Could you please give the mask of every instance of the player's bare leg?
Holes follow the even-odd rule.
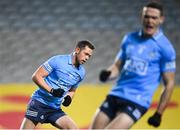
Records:
[[[61,128],[66,129],[78,129],[77,125],[75,123],[69,116],[65,115],[66,116],[63,116],[56,120],[58,121],[55,122],[55,126],[58,128],[63,129]]]
[[[20,130],[29,129],[33,129],[37,126],[38,122],[34,122],[26,118],[24,118],[22,123],[20,127]]]
[[[130,116],[125,113],[119,113],[116,118],[112,120],[110,124],[105,128],[108,129],[127,129],[131,127],[134,123],[134,121]]]
[[[109,118],[105,113],[98,110],[96,113],[92,123],[90,127],[90,129],[103,129],[109,124],[110,120]]]

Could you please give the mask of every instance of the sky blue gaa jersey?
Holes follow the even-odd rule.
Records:
[[[85,74],[85,70],[83,66],[81,64],[77,69],[72,63],[72,55],[56,55],[58,56],[54,56],[48,60],[44,63],[42,65],[49,73],[49,75],[44,79],[47,84],[51,87],[56,89],[59,88],[64,89],[65,92],[62,98],[56,97],[54,97],[49,93],[43,89],[39,87],[39,89],[34,92],[32,96],[32,98],[37,100],[43,103],[56,109],[59,109],[60,105],[62,102],[63,98],[69,90],[73,87],[78,87],[79,83],[84,79]]]
[[[156,89],[159,85],[161,78],[163,72],[175,72],[176,67],[175,62],[176,56],[175,51],[171,43],[170,42],[163,33],[162,31],[158,31],[153,37],[144,39],[141,32],[134,32],[129,34],[124,37],[121,44],[121,48],[118,54],[117,55],[116,60],[119,59],[125,62],[119,78],[116,84],[112,89],[109,94],[112,95],[127,99],[147,108],[150,106],[153,94]]]

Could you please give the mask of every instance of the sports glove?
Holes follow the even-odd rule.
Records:
[[[63,95],[65,91],[64,90],[60,88],[56,89],[52,88],[50,92],[54,97],[62,97],[62,95]]]
[[[153,125],[154,127],[158,127],[160,125],[161,121],[161,114],[160,114],[157,112],[155,112],[153,116],[151,116],[148,120],[149,125]]]
[[[105,82],[106,82],[111,73],[112,72],[107,70],[103,70],[100,72],[99,79],[100,81]]]
[[[71,104],[72,100],[72,98],[68,95],[64,97],[64,100],[62,104],[64,104],[62,105],[66,107],[69,106]]]

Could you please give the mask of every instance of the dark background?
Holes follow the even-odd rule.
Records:
[[[88,39],[94,43],[96,47],[95,53],[87,64],[85,65],[87,73],[84,83],[99,83],[98,76],[100,70],[109,66],[114,60],[115,56],[118,51],[121,39],[123,35],[130,31],[136,30],[141,27],[140,18],[140,13],[143,5],[149,1],[144,0],[0,0],[0,75],[0,83],[30,83],[32,73],[36,70],[38,66],[50,57],[57,54],[67,54],[72,52],[75,46],[76,41],[84,39]],[[176,83],[180,85],[180,70],[178,67],[180,63],[180,44],[179,46],[180,38],[180,0],[161,0],[165,7],[165,14],[166,18],[163,26],[165,34],[167,35],[175,48],[177,53],[177,70]]]

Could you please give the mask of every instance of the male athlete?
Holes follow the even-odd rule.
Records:
[[[159,85],[161,79],[163,80],[164,88],[160,98],[159,104],[156,111],[153,116],[149,118],[148,123],[153,126],[158,127],[161,122],[161,118],[169,101],[173,91],[175,76],[175,57],[176,59],[175,51],[171,43],[168,39],[164,34],[160,26],[164,22],[163,8],[161,4],[155,2],[151,2],[144,6],[142,10],[142,29],[136,32],[132,32],[126,35],[125,36],[122,41],[120,50],[116,57],[115,61],[110,67],[106,69],[101,71],[100,76],[100,81],[105,82],[116,77],[118,77],[117,81],[96,113],[91,126],[92,129],[129,129],[146,113],[149,108],[151,104],[152,97],[156,89]]]
[[[71,103],[72,99],[79,84],[84,78],[85,74],[85,70],[82,64],[84,64],[91,56],[95,47],[90,42],[86,40],[78,41],[78,42],[73,53],[66,55],[58,55],[54,56],[41,65],[33,74],[32,79],[37,85],[40,88],[34,92],[28,105],[27,110],[25,114],[25,117],[21,125],[20,129],[33,129],[40,123],[50,123],[56,127],[62,129],[78,129],[75,123],[61,108],[61,104],[68,107]]]

